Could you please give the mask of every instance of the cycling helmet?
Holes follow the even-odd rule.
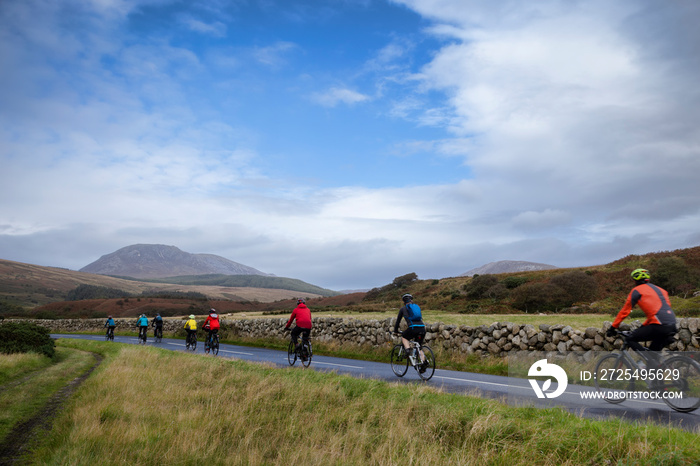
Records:
[[[304,298],[300,298],[297,300],[297,304],[305,304],[305,300]]]
[[[189,318],[190,319],[195,319],[195,316],[194,315],[190,315]]]
[[[412,295],[407,293],[402,296],[402,299],[404,303],[407,303],[413,300],[413,296]]]
[[[108,318],[111,319],[112,319],[112,315],[109,315]]]
[[[636,281],[648,279],[650,279],[650,275],[648,271],[648,270],[640,268],[635,270],[631,273],[631,277]]]
[[[213,308],[211,308],[209,312],[209,314],[215,314],[216,312],[217,311]]]

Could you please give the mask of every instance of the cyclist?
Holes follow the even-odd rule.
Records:
[[[297,301],[297,307],[293,310],[284,330],[288,330],[294,320],[296,319],[296,326],[291,332],[291,337],[297,351],[300,349],[300,344],[298,341],[298,337],[301,333],[303,342],[309,342],[310,333],[312,328],[311,310],[305,305],[305,299],[299,298]],[[306,358],[302,355],[302,360]]]
[[[401,340],[405,350],[409,357],[417,357],[411,352],[410,340],[414,340],[421,344],[423,343],[426,332],[420,308],[417,304],[413,303],[413,296],[410,294],[403,294],[402,299],[404,306],[399,310],[394,327],[394,333],[399,333],[399,326],[402,319],[405,319],[408,326],[401,334]],[[426,370],[425,364],[426,360],[422,350],[419,354],[422,366],[419,371],[423,372]]]
[[[186,342],[188,342],[188,345],[191,340],[192,336],[196,337],[197,327],[197,326],[194,315],[190,315],[189,318],[185,324],[184,327],[187,333]]]
[[[633,331],[627,339],[630,347],[638,351],[646,351],[639,341],[651,341],[649,348],[655,358],[655,352],[659,352],[667,345],[672,342],[673,337],[677,332],[675,315],[671,307],[667,291],[655,285],[649,283],[650,275],[648,271],[640,268],[633,271],[630,275],[636,284],[628,296],[626,301],[607,333],[608,336],[615,336],[619,326],[625,318],[629,316],[633,307],[637,304],[645,314],[647,318],[640,328]]]
[[[113,335],[116,324],[112,316],[110,315],[109,315],[107,320],[105,323],[104,327],[108,327],[108,335],[111,334]]]
[[[207,338],[205,343],[205,347],[209,347],[213,335],[218,333],[220,326],[219,317],[214,308],[210,308],[209,315],[205,321],[202,328],[207,331]]]
[[[138,328],[139,326],[139,338],[143,338],[145,341],[145,338],[148,326],[148,320],[145,314],[143,314],[138,318],[137,323]]]
[[[150,326],[155,327],[154,332],[154,337],[156,337],[160,334],[162,336],[163,323],[163,319],[159,313],[158,312],[152,321]]]

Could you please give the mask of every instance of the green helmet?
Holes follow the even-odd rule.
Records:
[[[631,276],[635,281],[647,279],[650,279],[650,275],[648,271],[648,270],[640,268],[639,269],[635,269],[631,274]]]

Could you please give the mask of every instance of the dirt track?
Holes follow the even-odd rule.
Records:
[[[28,452],[31,445],[40,439],[50,428],[56,415],[75,391],[99,365],[104,358],[100,355],[94,353],[95,363],[81,376],[75,378],[54,394],[44,407],[31,418],[15,426],[0,445],[0,466],[19,464],[22,455]]]

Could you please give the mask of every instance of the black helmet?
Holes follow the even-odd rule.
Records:
[[[297,304],[305,304],[305,300],[304,298],[300,298],[297,300]]]
[[[413,296],[412,295],[407,293],[408,294],[404,294],[402,297],[403,302],[406,303],[410,302],[413,300]]]

